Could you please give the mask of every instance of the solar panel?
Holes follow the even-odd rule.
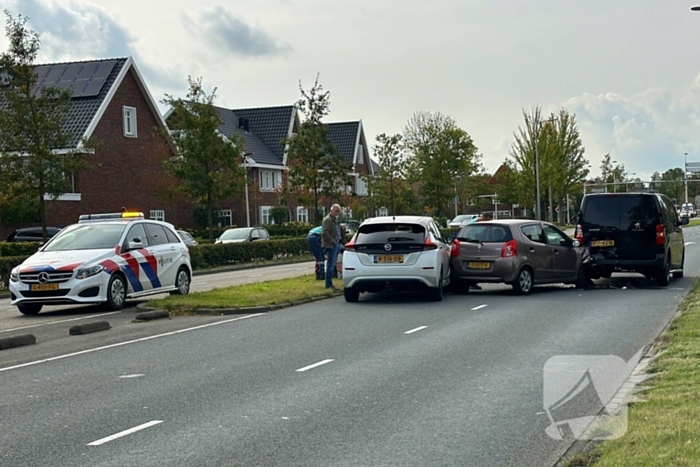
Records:
[[[90,62],[81,64],[84,65],[75,80],[87,80],[91,79],[95,71],[96,71],[100,64],[99,62]]]
[[[116,61],[112,60],[110,61],[101,62],[99,67],[95,73],[92,79],[98,79],[102,78],[105,79],[109,76],[115,65]]]
[[[83,63],[76,63],[68,65],[68,66],[60,78],[59,82],[68,82],[73,83],[79,73],[83,67]]]
[[[73,84],[73,92],[72,97],[80,97],[82,96],[84,91],[87,87],[90,81],[86,80],[76,80]]]
[[[51,66],[39,66],[34,69],[35,76],[36,74],[37,84],[40,84],[44,79],[48,73],[51,68]]]
[[[67,67],[66,65],[55,65],[52,66],[42,84],[43,85],[53,85],[57,84]]]
[[[80,96],[81,97],[92,97],[97,96],[100,92],[105,82],[106,82],[106,78],[93,78],[89,83]]]

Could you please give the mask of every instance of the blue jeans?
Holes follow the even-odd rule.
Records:
[[[324,263],[324,254],[323,249],[321,245],[321,236],[317,234],[311,234],[307,236],[307,241],[309,245],[311,251],[317,263]]]
[[[324,252],[326,255],[327,261],[325,275],[325,287],[329,288],[333,286],[332,279],[336,266],[337,256],[339,249],[339,244],[336,243],[333,248],[324,248]]]

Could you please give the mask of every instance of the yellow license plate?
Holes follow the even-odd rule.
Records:
[[[59,288],[59,284],[57,283],[48,283],[46,284],[31,284],[31,290],[34,291],[43,291],[58,290]]]
[[[375,263],[403,263],[404,259],[403,255],[379,255],[375,256]]]
[[[490,263],[488,262],[469,262],[468,264],[468,268],[473,269],[489,269],[490,267]]]
[[[615,245],[615,241],[613,240],[597,240],[591,242],[591,247],[610,247]]]

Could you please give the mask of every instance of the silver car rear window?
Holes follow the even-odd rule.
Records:
[[[501,243],[509,241],[513,239],[509,226],[477,223],[468,225],[462,228],[457,237],[461,241],[479,241],[483,243]]]
[[[411,242],[419,242],[421,243],[425,241],[425,229],[422,225],[416,224],[389,223],[385,224],[370,224],[359,227],[358,236],[356,242],[361,244],[374,243],[400,242],[404,241]]]

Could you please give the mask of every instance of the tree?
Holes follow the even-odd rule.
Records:
[[[403,130],[403,136],[407,149],[412,153],[409,162],[409,180],[414,181],[417,185],[424,202],[434,215],[440,217],[448,215],[447,207],[454,196],[456,179],[466,180],[479,169],[479,157],[476,146],[466,131],[458,127],[452,118],[440,113],[420,112],[413,115]]]
[[[661,176],[661,182],[658,187],[658,191],[672,199],[678,204],[680,204],[683,196],[685,179],[683,168],[673,168],[664,172]]]
[[[290,188],[294,192],[298,203],[313,207],[312,214],[314,224],[319,224],[319,199],[326,197],[337,200],[347,187],[352,185],[350,174],[352,167],[344,159],[328,136],[328,128],[321,120],[330,113],[330,92],[324,92],[317,75],[314,85],[308,91],[304,90],[300,82],[299,87],[302,96],[297,103],[298,109],[304,116],[304,120],[301,124],[298,133],[285,140],[287,147],[287,156]]]
[[[46,228],[47,194],[50,199],[55,199],[71,189],[71,178],[74,173],[88,166],[84,152],[89,146],[86,141],[81,141],[75,149],[74,135],[65,129],[67,119],[70,114],[72,90],[44,86],[37,91],[37,78],[34,72],[35,62],[40,46],[40,36],[26,27],[27,17],[20,15],[14,19],[6,9],[6,35],[9,40],[9,49],[0,55],[0,109],[0,178],[3,182],[0,186],[0,199],[8,203],[28,198],[36,200],[42,228],[44,242],[48,238]]]
[[[617,164],[617,161],[611,161],[611,157],[609,153],[603,157],[600,168],[601,170],[601,177],[604,184],[605,182],[605,187],[606,191],[609,191],[609,184],[613,185],[613,191],[617,191],[617,185],[628,177],[624,164]],[[614,162],[617,165],[613,165]]]
[[[403,139],[400,134],[391,135],[381,134],[376,137],[377,142],[374,147],[374,153],[377,158],[379,169],[376,173],[365,177],[368,189],[371,194],[372,202],[378,207],[387,206],[389,215],[400,215],[412,212],[414,208],[411,197],[407,198],[408,193],[413,193],[407,178],[407,162],[404,151]]]
[[[242,183],[243,172],[241,167],[244,149],[243,143],[237,133],[231,138],[224,137],[218,130],[222,120],[213,105],[216,93],[216,87],[208,95],[203,87],[201,78],[194,80],[188,76],[189,89],[186,100],[167,95],[161,102],[172,107],[173,111],[169,119],[169,125],[172,131],[163,130],[164,135],[176,149],[177,156],[164,162],[167,172],[183,183],[183,189],[207,214],[207,223],[209,234],[209,240],[213,240],[214,212],[219,202],[235,195]]]
[[[555,204],[560,205],[562,198],[572,194],[575,186],[583,182],[588,174],[588,162],[584,157],[585,150],[582,144],[574,115],[563,109],[556,115],[552,114],[545,121],[539,107],[535,107],[530,113],[523,111],[525,126],[519,128],[510,152],[511,161],[507,164],[509,170],[504,175],[509,185],[507,195],[510,201],[526,206],[535,206],[536,188],[536,158],[539,166],[540,191],[544,198],[549,193],[550,214]]]

